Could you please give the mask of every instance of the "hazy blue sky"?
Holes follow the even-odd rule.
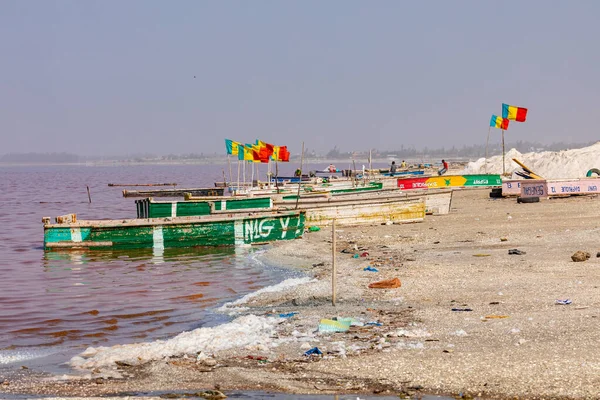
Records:
[[[0,153],[64,151],[87,155],[140,153],[224,152],[224,137],[249,143],[257,138],[276,144],[286,144],[297,154],[303,140],[310,149],[396,149],[402,146],[433,147],[485,143],[491,114],[500,114],[502,102],[530,108],[527,123],[511,123],[506,140],[568,141],[581,142],[599,139],[595,122],[600,105],[600,22],[600,1],[305,1],[132,1],[56,1],[0,0]],[[493,130],[494,140],[499,141],[500,130]]]

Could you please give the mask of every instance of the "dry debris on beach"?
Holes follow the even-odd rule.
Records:
[[[91,371],[91,379],[57,380],[37,375],[35,371],[21,370],[17,376],[7,377],[1,391],[9,393],[33,393],[58,396],[102,396],[136,392],[200,391],[215,388],[225,393],[230,390],[264,390],[300,393],[375,393],[414,396],[422,392],[488,398],[600,398],[600,329],[600,259],[595,256],[600,249],[600,209],[597,197],[571,197],[520,205],[513,199],[490,199],[487,190],[455,191],[450,215],[427,217],[423,223],[337,229],[337,305],[331,305],[331,231],[308,232],[302,240],[277,243],[263,256],[267,262],[301,270],[317,279],[279,291],[266,292],[250,298],[236,312],[240,315],[270,316],[277,319],[268,342],[211,353],[190,354],[139,364],[122,361],[116,366],[123,379],[107,379],[98,371]],[[333,318],[352,318],[341,332],[320,332]],[[402,286],[393,288],[368,288],[371,283],[398,278]],[[570,258],[578,250],[592,255],[577,263]],[[316,347],[322,354],[304,355]]]

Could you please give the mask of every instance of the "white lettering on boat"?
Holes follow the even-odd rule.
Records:
[[[244,235],[246,242],[251,242],[257,239],[262,238],[268,238],[275,227],[274,225],[275,221],[274,219],[268,219],[263,219],[259,221],[255,220],[244,220]]]
[[[561,188],[561,192],[566,193],[571,193],[580,192],[580,186],[562,186]]]
[[[283,239],[286,237],[288,225],[289,225],[290,217],[286,217],[288,218],[279,218],[280,223],[282,231],[281,238]]]
[[[544,196],[544,185],[538,185],[536,186],[527,186],[522,188],[524,194],[528,196]]]
[[[474,181],[473,179],[473,184],[481,184],[486,185],[488,184],[488,180],[484,179],[475,179]]]
[[[260,221],[258,230],[259,234],[262,238],[268,238],[270,234],[274,227],[271,223],[265,226],[265,223],[275,221],[272,219],[264,219]]]

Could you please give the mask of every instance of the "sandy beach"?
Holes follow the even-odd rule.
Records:
[[[189,354],[155,360],[121,361],[113,366],[122,378],[109,378],[101,367],[91,368],[85,379],[58,379],[30,369],[20,369],[1,379],[0,392],[60,396],[108,396],[134,392],[222,390],[264,390],[294,393],[356,393],[417,396],[421,393],[496,399],[600,399],[600,351],[598,347],[600,306],[600,209],[597,197],[573,197],[553,199],[531,204],[518,204],[514,198],[490,199],[488,190],[455,190],[450,215],[426,217],[423,223],[344,228],[337,229],[337,305],[331,305],[331,229],[305,233],[304,239],[276,243],[263,256],[264,262],[302,270],[314,280],[277,291],[268,291],[249,298],[247,302],[225,308],[238,316],[257,315],[271,328],[263,341],[212,353]],[[349,316],[357,323],[347,331],[335,333],[318,332],[320,319]],[[369,283],[397,277],[403,286],[393,289],[369,289]],[[592,254],[585,262],[572,262],[571,255],[579,250]],[[324,354],[320,356],[304,356],[304,352],[317,346]],[[509,254],[509,249],[518,249],[525,254]],[[288,318],[278,318],[285,313],[298,313]],[[568,300],[571,304],[557,304],[556,300]],[[363,270],[370,265],[376,272]]]

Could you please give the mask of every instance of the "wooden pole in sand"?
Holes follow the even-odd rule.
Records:
[[[336,232],[335,225],[336,221],[334,218],[332,221],[332,305],[336,307]]]
[[[234,192],[234,194],[237,194],[239,192],[240,184],[240,161],[238,157],[237,175],[237,186]]]
[[[301,165],[300,163],[300,173],[298,185],[297,197],[296,206],[296,210],[298,207],[299,197],[300,193],[300,189],[302,178],[303,161],[304,153],[304,142],[302,142]]]
[[[487,175],[488,171],[488,149],[491,126],[490,126],[488,130],[488,134],[486,143],[485,162],[485,172]]]
[[[275,182],[277,193],[278,195],[280,191],[279,191],[278,174],[278,160],[276,160],[275,163]]]
[[[89,186],[86,186],[87,190],[88,198],[90,204],[92,202],[90,192]]]
[[[504,134],[504,130],[502,130],[502,148],[503,170],[503,176],[504,176],[506,172],[505,167],[505,147]]]
[[[373,179],[372,178],[373,171],[372,166],[372,149],[370,149],[369,152],[369,180]]]

